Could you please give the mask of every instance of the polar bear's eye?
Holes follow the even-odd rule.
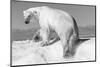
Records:
[[[38,13],[36,11],[33,13]]]
[[[35,16],[37,13],[35,10],[34,12]]]

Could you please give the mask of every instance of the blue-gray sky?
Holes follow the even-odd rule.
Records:
[[[66,4],[66,5],[59,4],[41,3],[31,2],[33,3],[29,2],[18,2],[20,1],[17,2],[13,1],[12,4],[12,28],[15,29],[27,29],[35,27],[37,27],[37,24],[39,23],[35,23],[25,24],[24,22],[23,11],[29,8],[35,7],[38,6],[48,6],[54,8],[60,9],[65,11],[72,15],[72,17],[73,15],[76,20],[78,25],[79,26],[83,26],[81,27],[88,26],[94,26],[95,24],[95,7],[91,6],[82,6],[70,5]],[[34,22],[37,22],[37,20],[34,20]]]

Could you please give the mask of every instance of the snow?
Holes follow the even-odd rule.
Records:
[[[13,41],[12,46],[12,65],[22,65],[33,64],[37,64],[52,63],[67,62],[71,62],[82,61],[86,61],[95,60],[95,38],[90,38],[90,40],[85,41],[78,46],[75,54],[73,57],[65,59],[63,57],[63,50],[61,44],[61,42],[59,41],[51,45],[42,47],[40,45],[41,42],[36,42],[36,43],[31,40],[21,41]]]

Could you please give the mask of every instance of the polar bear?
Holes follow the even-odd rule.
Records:
[[[78,40],[79,36],[78,31],[78,27],[74,18],[66,12],[62,10],[56,9],[46,6],[39,6],[41,7],[36,7],[30,8],[24,11],[23,10],[25,21],[25,23],[28,24],[30,22],[32,22],[33,15],[34,16],[39,20],[40,30],[37,32],[39,32],[42,39],[42,47],[45,43],[45,45],[48,44],[48,39],[50,32],[50,30],[54,30],[57,34],[59,37],[62,44],[61,44],[63,48],[63,57],[71,56],[72,54],[72,46],[76,44],[74,43]]]

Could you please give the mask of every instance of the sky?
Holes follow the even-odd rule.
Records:
[[[25,25],[24,20],[23,11],[33,7],[42,6],[47,6],[58,9],[62,10],[69,13],[70,14],[74,17],[76,21],[78,26],[81,27],[91,26],[95,26],[95,7],[93,6],[84,6],[78,5],[64,4],[60,4],[46,3],[42,3],[38,2],[40,3],[36,2],[24,2],[16,1],[12,1],[11,10],[11,21],[12,29],[28,29],[33,28],[39,26],[38,21],[39,20],[34,19],[34,23],[26,24]]]

